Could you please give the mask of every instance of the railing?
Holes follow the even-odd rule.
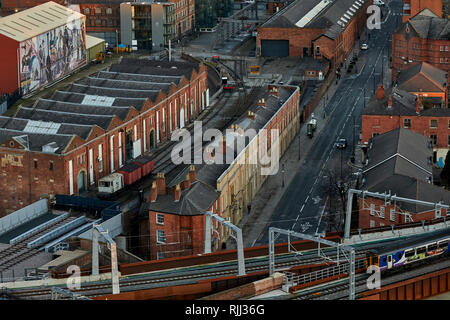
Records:
[[[335,276],[344,274],[349,273],[349,264],[346,262],[334,266],[309,273],[305,274],[298,275],[294,273],[290,272],[284,272],[284,286],[290,287],[308,283],[329,278]],[[355,261],[355,269],[359,269],[365,267],[365,262],[364,258],[359,260]]]
[[[54,239],[62,234],[79,226],[85,222],[86,218],[85,216],[82,216],[78,218],[53,230],[28,243],[27,244],[27,248],[34,248],[53,239]]]
[[[12,245],[29,237],[41,231],[46,229],[50,226],[59,222],[65,219],[69,216],[69,212],[67,212],[55,218],[46,222],[46,223],[40,225],[24,233],[10,240],[10,244]]]

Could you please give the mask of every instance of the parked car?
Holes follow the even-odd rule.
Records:
[[[361,45],[361,50],[367,50],[368,48],[368,44],[364,43]]]
[[[346,139],[342,138],[341,139],[340,138],[336,144],[337,149],[345,149],[347,147],[347,143]]]

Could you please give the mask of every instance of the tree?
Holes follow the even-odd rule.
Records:
[[[448,189],[450,185],[450,158],[449,153],[450,151],[448,151],[446,157],[444,167],[440,174],[441,184],[442,185],[446,187]]]

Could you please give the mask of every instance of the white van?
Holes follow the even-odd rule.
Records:
[[[386,4],[381,0],[374,0],[373,4],[379,6],[383,6]]]

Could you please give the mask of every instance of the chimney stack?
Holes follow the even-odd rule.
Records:
[[[196,170],[194,165],[190,165],[190,172],[189,170],[190,182],[193,183],[196,179]]]
[[[174,201],[177,202],[180,200],[181,196],[181,191],[180,184],[177,184],[175,189],[174,196]]]
[[[377,93],[377,99],[380,100],[384,98],[385,94],[385,92],[384,85],[380,84],[379,86],[378,84]]]
[[[153,181],[152,186],[149,197],[147,198],[147,202],[155,202],[157,198],[157,194],[158,196],[156,181]]]
[[[387,104],[388,108],[392,108],[392,95],[389,95],[388,100],[388,106]]]
[[[248,113],[248,118],[252,120],[255,120],[255,116],[254,112],[253,112],[249,110]]]
[[[278,96],[278,88],[276,86],[273,86],[269,87],[269,90],[270,94],[277,96]]]
[[[158,172],[157,174],[156,183],[157,189],[157,193],[158,195],[162,195],[166,194],[166,186],[165,177],[163,172]]]
[[[189,189],[190,187],[190,178],[189,173],[187,173],[185,179],[185,181],[183,183],[183,190]]]
[[[258,100],[257,106],[260,107],[265,107],[266,105],[265,100],[266,99],[262,98]]]
[[[420,114],[420,110],[421,110],[423,106],[422,105],[422,97],[423,96],[419,95],[416,100],[416,114]]]

